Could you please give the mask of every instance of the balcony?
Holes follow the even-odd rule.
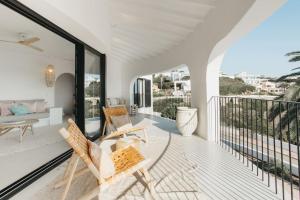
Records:
[[[150,172],[155,182],[155,186],[159,199],[202,199],[226,199],[230,200],[235,199],[281,199],[281,196],[276,194],[264,183],[241,161],[237,159],[215,142],[211,142],[204,140],[197,136],[187,137],[182,137],[177,130],[174,121],[167,119],[149,115],[139,114],[132,118],[134,123],[146,126],[148,129],[150,144],[142,148],[143,153],[152,159],[150,167]],[[66,162],[43,177],[15,196],[14,199],[41,199],[58,199],[62,193],[62,189],[53,189],[53,185],[63,174],[67,162]],[[147,191],[143,197],[145,187],[133,177],[129,177],[126,181],[113,186],[107,191],[107,199],[147,199]],[[85,174],[77,179],[72,185],[70,194],[68,199],[76,199],[80,194],[93,188],[97,181],[89,174]]]

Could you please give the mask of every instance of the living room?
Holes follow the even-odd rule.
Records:
[[[64,127],[66,119],[75,117],[75,44],[65,39],[25,17],[0,4],[0,61],[1,64],[0,73],[0,155],[1,163],[0,168],[1,172],[0,187],[1,189],[11,184],[17,180],[68,150],[69,148],[58,133],[59,128]],[[11,23],[6,23],[8,19]]]

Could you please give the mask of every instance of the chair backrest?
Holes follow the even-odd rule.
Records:
[[[112,125],[111,116],[115,116],[128,115],[128,112],[125,106],[119,106],[117,107],[109,107],[107,108],[103,107],[103,111],[106,119],[106,123],[110,125],[111,123]]]
[[[89,155],[89,149],[87,140],[79,128],[76,124],[72,119],[68,119],[68,127],[67,129],[63,128],[59,130],[61,134],[65,139],[68,143],[74,150],[83,161],[88,165],[92,164],[92,161]]]

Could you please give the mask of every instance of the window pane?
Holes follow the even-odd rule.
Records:
[[[100,80],[100,56],[97,55],[93,53],[88,50],[85,50],[85,130],[88,137],[92,137],[99,134],[100,128],[100,108],[101,110],[100,101],[100,85],[101,87]]]
[[[68,118],[74,118],[75,90],[75,45],[67,40],[52,32],[10,9],[0,4],[0,92],[0,164],[0,190],[9,185],[51,160],[70,149],[70,147],[59,133],[59,129],[66,127]],[[26,42],[30,44],[29,46],[21,45],[21,42]]]

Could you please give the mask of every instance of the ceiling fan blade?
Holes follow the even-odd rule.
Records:
[[[29,45],[40,40],[40,38],[36,37],[32,37],[34,38],[30,38],[23,41],[19,41],[18,43],[25,45]]]
[[[25,45],[27,46],[38,51],[43,52],[44,50],[38,47],[30,45]]]

